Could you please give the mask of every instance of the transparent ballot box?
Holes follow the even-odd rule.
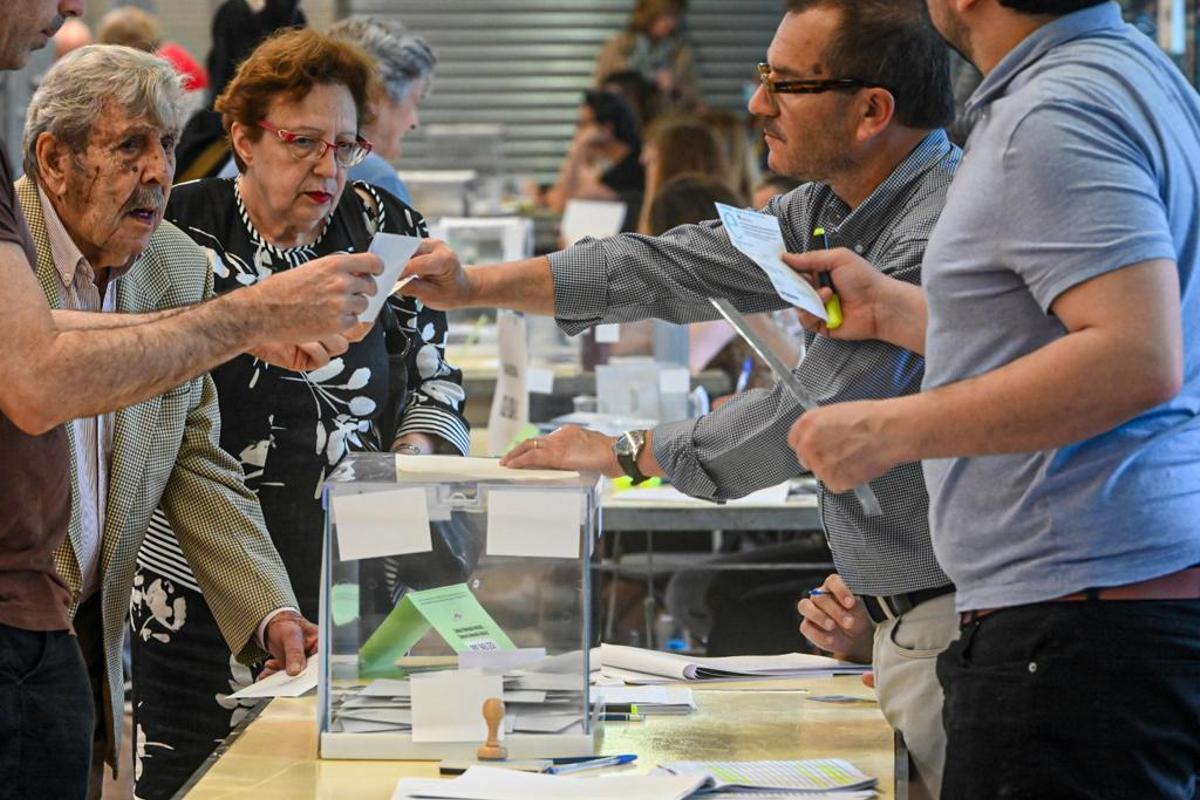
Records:
[[[510,759],[593,755],[601,731],[588,689],[590,648],[597,643],[592,565],[599,533],[599,477],[568,472],[507,470],[493,460],[369,453],[350,456],[331,473],[323,491],[326,519],[321,601],[319,742],[321,757],[360,759],[472,759],[489,734],[482,704],[493,697],[504,701],[505,717],[493,726]]]

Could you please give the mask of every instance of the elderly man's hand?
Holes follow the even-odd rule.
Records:
[[[616,439],[597,432],[574,426],[566,426],[547,436],[530,439],[519,444],[500,461],[502,466],[520,469],[543,468],[598,472],[610,477],[618,477],[624,474],[617,461],[613,448]]]
[[[331,359],[345,352],[348,348],[348,341],[343,335],[335,334],[316,341],[302,344],[270,343],[264,344],[249,351],[250,354],[273,365],[292,371],[309,371],[318,369],[329,363]]]
[[[307,657],[317,653],[319,627],[292,611],[283,611],[275,616],[268,624],[264,636],[266,648],[271,655],[267,660],[258,681],[282,669],[293,676],[303,671],[307,664]]]
[[[835,573],[827,577],[821,587],[822,594],[805,598],[798,602],[798,611],[805,618],[799,630],[810,641],[820,649],[831,652],[840,659],[860,663],[870,663],[872,656],[874,627],[863,605],[848,588],[840,576]]]
[[[402,278],[415,275],[419,279],[409,283],[401,290],[403,294],[414,297],[430,307],[441,310],[447,310],[469,305],[473,287],[470,277],[459,260],[457,255],[445,242],[434,239],[425,239],[402,273]]]
[[[892,401],[856,401],[829,405],[804,413],[790,429],[788,440],[800,462],[810,470],[834,493],[846,492],[883,474],[903,460],[895,455],[899,444],[885,432],[884,421]]]
[[[308,342],[340,332],[358,324],[358,316],[368,307],[368,298],[378,293],[374,276],[383,272],[383,262],[372,253],[330,255],[316,259],[296,268],[279,272],[249,287],[225,295],[230,299],[247,305],[246,313],[270,320],[271,340],[287,342]]]

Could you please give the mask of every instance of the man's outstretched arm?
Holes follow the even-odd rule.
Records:
[[[327,257],[149,323],[112,328],[59,328],[46,303],[21,246],[0,241],[0,338],[7,344],[0,352],[0,411],[29,434],[42,433],[67,420],[105,412],[156,396],[248,349],[274,341],[308,342],[351,327],[375,290],[371,276],[382,271],[381,261],[368,254]]]

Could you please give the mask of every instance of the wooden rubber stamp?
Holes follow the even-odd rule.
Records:
[[[477,749],[476,756],[479,761],[494,761],[507,759],[508,753],[506,748],[499,741],[499,730],[505,715],[505,706],[500,698],[489,698],[483,703],[482,712],[487,725],[487,737],[485,742]]]

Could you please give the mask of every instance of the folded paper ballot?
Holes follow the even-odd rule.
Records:
[[[625,775],[602,777],[576,777],[529,773],[490,767],[479,766],[468,769],[463,775],[451,780],[405,778],[400,780],[391,800],[537,800],[542,797],[551,800],[685,800],[710,781],[708,775]]]
[[[614,670],[640,674],[652,679],[656,677],[677,680],[705,680],[739,678],[775,678],[804,676],[841,671],[862,671],[864,666],[848,664],[823,656],[793,653],[768,656],[739,656],[710,658],[655,651],[620,645],[600,644],[600,659],[603,671]]]
[[[843,792],[854,792],[874,789],[879,781],[862,772],[850,762],[840,759],[815,759],[809,760],[748,761],[742,762],[720,761],[685,761],[662,763],[660,768],[670,774],[700,776],[710,779],[711,790],[718,792],[734,791]]]

